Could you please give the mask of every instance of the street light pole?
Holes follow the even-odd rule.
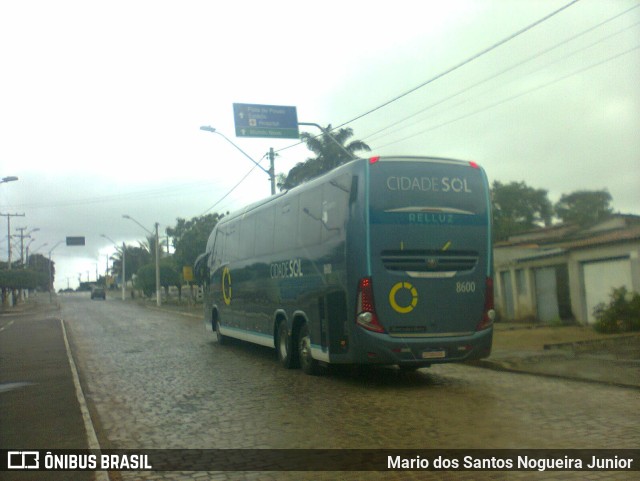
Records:
[[[52,294],[53,284],[51,258],[52,253],[55,248],[63,242],[66,240],[62,240],[57,243],[49,250],[48,257],[48,261],[49,283],[49,296],[50,304],[52,301]]]
[[[126,256],[126,248],[125,243],[123,240],[122,247],[122,300],[125,301],[126,278],[126,264],[125,260]]]
[[[161,297],[160,276],[159,253],[159,234],[158,232],[159,224],[157,221],[155,224],[155,261],[156,287],[157,307],[161,306]]]
[[[126,256],[126,246],[123,240],[122,247],[122,284],[121,282],[122,288],[122,300],[125,301],[126,297],[125,289],[126,287],[126,260],[125,262]],[[112,242],[117,251],[119,249],[115,241],[110,238],[104,234],[101,234],[101,236]]]
[[[271,195],[275,195],[275,175],[274,160],[275,156],[272,148],[269,155],[270,161],[270,170],[265,169],[256,161],[222,133],[218,131],[214,128],[210,126],[201,126],[200,130],[211,132],[219,135],[232,145],[238,150],[246,157],[264,172],[269,176],[271,185]]]
[[[29,265],[29,252],[30,246],[35,240],[35,238],[31,238],[31,239],[27,245],[26,244],[25,250],[26,254],[25,255],[25,259],[24,268],[27,269]]]

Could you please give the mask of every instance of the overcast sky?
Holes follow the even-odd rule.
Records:
[[[33,229],[31,249],[44,254],[68,235],[86,236],[86,247],[57,246],[51,255],[56,264],[56,288],[77,287],[80,272],[83,281],[103,275],[112,246],[102,233],[119,243],[145,239],[145,230],[121,215],[129,214],[151,231],[158,221],[162,232],[179,218],[232,210],[269,195],[270,185],[265,173],[256,168],[229,194],[254,165],[220,136],[198,129],[211,124],[258,161],[272,147],[277,150],[276,171],[284,173],[311,154],[294,140],[236,138],[232,103],[296,106],[299,122],[340,125],[358,117],[426,82],[425,86],[347,125],[379,155],[399,154],[444,156],[477,161],[485,168],[491,181],[524,181],[531,187],[547,189],[552,202],[575,190],[609,189],[615,211],[640,215],[640,1],[581,0],[546,21],[434,81],[428,82],[563,6],[570,0],[479,0],[436,2],[396,1],[327,1],[316,3],[277,0],[233,2],[193,1],[41,1],[0,3],[0,177],[18,176],[20,181],[0,184],[0,212],[26,216],[11,218],[12,236],[18,227]],[[6,217],[1,217],[0,259],[7,260]],[[19,240],[14,239],[13,259],[20,257]]]

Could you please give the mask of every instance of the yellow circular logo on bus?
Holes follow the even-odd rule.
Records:
[[[389,302],[392,308],[399,313],[404,314],[411,312],[414,309],[418,302],[418,294],[416,289],[413,285],[408,282],[397,282],[391,289],[389,295]],[[408,290],[411,296],[411,300],[409,304],[404,306],[399,305],[396,299],[397,294],[401,290]]]
[[[225,267],[223,271],[222,280],[222,292],[224,301],[226,305],[230,305],[231,301],[232,292],[231,287],[231,275],[228,267]]]

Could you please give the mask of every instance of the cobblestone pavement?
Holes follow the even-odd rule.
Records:
[[[496,371],[461,365],[442,365],[407,374],[391,368],[358,373],[342,369],[317,378],[284,369],[274,360],[273,350],[238,342],[220,347],[198,319],[145,308],[119,300],[94,301],[78,296],[61,297],[61,313],[66,325],[102,447],[131,449],[302,448],[434,449],[587,448],[637,448],[640,444],[638,391],[617,387]],[[121,479],[268,479],[399,479],[560,480],[569,479],[605,480],[629,479],[629,473],[595,472],[399,472],[357,472],[145,473],[121,472]]]

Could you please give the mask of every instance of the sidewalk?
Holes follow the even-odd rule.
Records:
[[[1,449],[22,450],[72,449],[86,449],[90,448],[83,414],[74,379],[75,370],[71,368],[63,324],[59,317],[57,303],[49,304],[48,297],[0,310],[0,445]],[[89,471],[75,472],[71,477],[69,472],[59,471],[46,473],[46,479],[64,481],[70,479],[81,481],[93,481],[96,475]],[[17,470],[2,472],[2,480],[17,481],[45,478],[41,473]]]
[[[496,323],[494,333],[494,341],[492,354],[489,358],[471,363],[477,366],[506,371],[526,373],[636,388],[640,388],[640,333],[616,335],[599,334],[590,327],[568,326],[556,327],[514,323]]]

